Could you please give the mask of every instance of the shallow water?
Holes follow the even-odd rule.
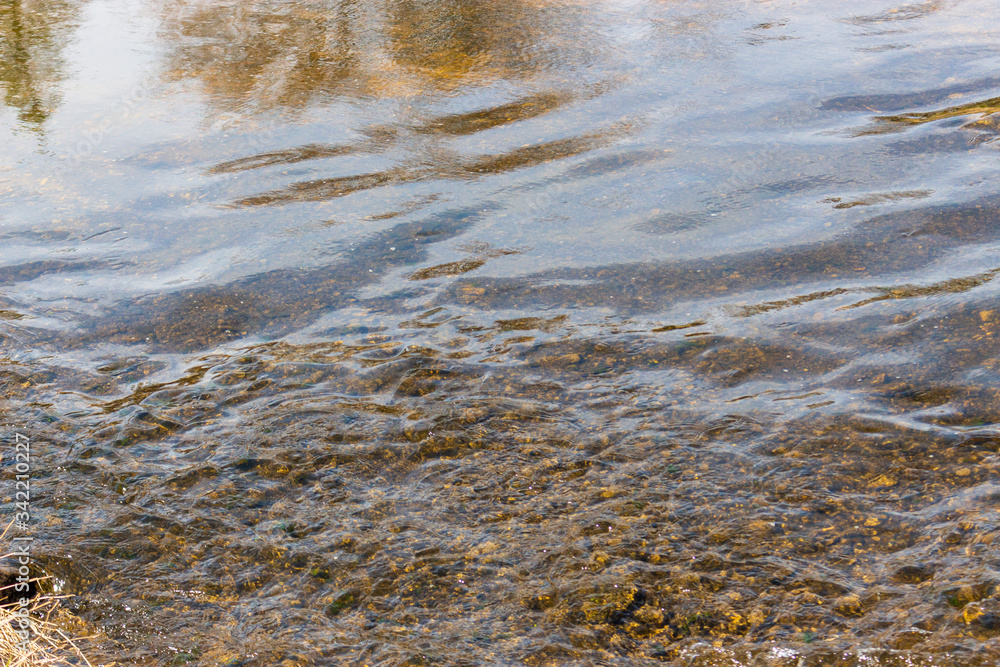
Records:
[[[136,665],[814,665],[993,665],[1000,661],[1000,526],[995,507],[1000,495],[1000,263],[1000,9],[982,0],[911,3],[469,1],[159,2],[17,0],[0,7],[0,338],[3,436],[31,435],[33,566],[90,633],[92,661]]]

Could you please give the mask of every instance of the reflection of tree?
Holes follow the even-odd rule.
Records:
[[[582,54],[579,31],[560,40],[555,33],[566,32],[573,20],[523,0],[491,2],[480,0],[324,0],[290,3],[259,1],[190,6],[179,2],[164,6],[164,31],[177,48],[170,65],[173,78],[199,77],[217,107],[244,111],[278,106],[298,107],[330,95],[410,96],[432,91],[444,91],[499,78],[521,78],[550,64],[557,51],[560,62],[567,65]]]
[[[11,0],[0,4],[0,86],[3,90],[3,103],[18,110],[18,118],[22,122],[39,130],[59,101],[55,85],[62,77],[61,47],[66,41],[66,36],[75,10],[69,3],[56,0]]]
[[[543,41],[539,10],[521,2],[485,2],[474,0],[402,0],[394,5],[391,32],[392,54],[395,61],[409,71],[423,72],[445,85],[489,72],[513,73],[520,70],[529,71],[543,64],[546,59],[543,54],[532,51]],[[547,43],[555,36],[545,35]],[[550,28],[560,24],[552,22]]]

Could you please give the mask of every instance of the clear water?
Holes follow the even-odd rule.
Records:
[[[161,2],[15,0],[0,7],[0,375],[4,431],[32,436],[34,565],[91,633],[93,661],[141,665],[568,665],[995,665],[1000,658],[1000,561],[996,554],[1000,421],[1000,262],[1000,9],[992,2],[583,2],[579,1]]]

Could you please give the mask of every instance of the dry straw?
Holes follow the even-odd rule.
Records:
[[[61,630],[52,618],[64,596],[39,595],[28,601],[29,636],[27,642],[18,634],[23,616],[20,612],[21,607],[19,603],[0,605],[0,666],[5,667],[81,666],[93,667],[72,639]],[[0,595],[7,597],[16,584],[0,588]],[[1,542],[9,529],[9,524],[0,536]],[[0,560],[5,560],[11,554],[4,554]]]

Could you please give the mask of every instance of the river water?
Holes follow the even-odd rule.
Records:
[[[1000,347],[1000,8],[989,0],[892,1],[272,0],[11,0],[0,5],[0,408],[6,450],[16,431],[31,436],[33,566],[91,639],[91,661],[124,665],[899,665],[996,665],[1000,659]],[[13,514],[13,458],[4,451],[5,501]]]

